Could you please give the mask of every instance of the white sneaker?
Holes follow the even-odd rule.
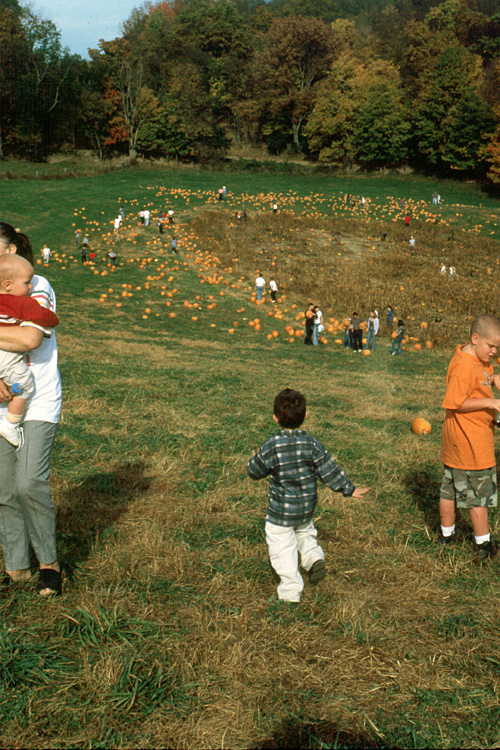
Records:
[[[23,428],[18,425],[12,424],[5,419],[0,422],[0,436],[4,437],[7,441],[18,448],[22,447],[24,443],[24,435]]]

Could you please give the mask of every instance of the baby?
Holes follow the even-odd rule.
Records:
[[[34,269],[28,261],[14,254],[0,255],[0,325],[32,325],[40,328],[46,336],[52,335],[50,329],[58,324],[58,316],[44,308],[28,296],[31,292]],[[22,353],[0,351],[0,376],[10,388],[13,394],[8,406],[6,417],[0,421],[0,435],[13,445],[19,448],[23,442],[22,422],[27,401],[33,392],[35,381]]]

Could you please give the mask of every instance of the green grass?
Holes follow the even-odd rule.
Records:
[[[339,217],[336,228],[322,223],[323,202],[312,208],[307,196],[350,192],[385,197],[422,199],[433,194],[434,182],[355,177],[352,182],[332,178],[180,171],[139,170],[57,182],[0,181],[5,218],[29,232],[38,244],[46,240],[58,255],[44,271],[58,294],[60,366],[64,385],[64,413],[53,454],[52,481],[58,520],[58,545],[67,568],[62,599],[41,602],[29,585],[0,599],[3,627],[0,633],[0,740],[4,746],[71,747],[310,747],[490,747],[498,744],[500,619],[498,561],[481,569],[475,559],[468,519],[459,521],[457,544],[448,550],[437,546],[441,405],[446,367],[454,344],[463,339],[468,322],[462,299],[471,285],[466,281],[446,315],[449,338],[431,350],[392,359],[389,339],[382,336],[372,357],[356,356],[331,342],[316,349],[289,342],[282,329],[303,306],[312,287],[328,316],[342,319],[350,302],[342,291],[346,278],[323,275],[324,287],[294,276],[280,309],[289,309],[281,322],[267,316],[269,304],[256,309],[248,299],[256,264],[265,259],[267,276],[274,254],[285,283],[291,215],[266,233],[257,216],[265,195],[298,193],[292,204],[301,230],[293,251],[314,279],[337,257],[316,235],[359,237],[359,284],[377,282],[384,269],[414,263],[433,269],[441,254],[441,228],[421,234],[425,247],[415,260],[406,257],[397,230],[386,246],[378,245],[371,274],[368,233],[379,226],[382,200],[369,223]],[[272,398],[284,386],[298,387],[307,394],[309,414],[305,427],[327,445],[351,479],[373,487],[366,500],[349,500],[321,488],[316,519],[328,566],[327,578],[317,587],[306,586],[301,606],[294,610],[277,602],[263,534],[267,484],[249,481],[245,464],[252,450],[273,432]],[[119,248],[121,265],[112,273],[100,258],[98,272],[71,260],[73,223],[112,219],[121,197],[133,219]],[[168,232],[161,247],[155,225],[147,232],[136,226],[135,213],[147,199],[157,208],[167,198],[174,203],[180,240],[180,258],[170,257]],[[474,223],[486,204],[495,212],[499,205],[466,185],[440,187],[443,196],[465,204]],[[464,233],[463,272],[488,265],[496,247]],[[413,297],[396,298],[402,309],[432,291],[424,273],[415,276]],[[416,415],[424,415],[434,426],[429,438],[416,438],[408,427]],[[247,205],[251,217],[245,231],[229,228],[237,205]],[[399,289],[400,280],[391,277],[376,293],[381,307],[389,302],[380,289]],[[229,197],[221,207],[212,198],[220,182],[228,184]],[[215,266],[195,262],[197,250],[220,257]],[[212,285],[202,279],[216,270],[229,284]],[[104,252],[107,239],[97,230],[91,241]],[[263,330],[256,334],[247,321],[259,316]],[[232,272],[226,272],[236,247],[240,257]],[[133,297],[122,297],[123,284],[131,285]],[[418,316],[409,332],[420,335]],[[274,328],[280,331],[277,340],[265,338]],[[312,242],[313,252],[300,244],[305,237]]]

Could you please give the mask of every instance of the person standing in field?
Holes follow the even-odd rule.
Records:
[[[272,278],[269,283],[271,301],[273,304],[277,302],[276,295],[278,288],[276,281]]]
[[[30,542],[39,564],[38,593],[44,596],[61,593],[61,575],[56,546],[56,522],[49,484],[50,456],[61,411],[61,383],[57,365],[57,346],[55,334],[45,339],[41,330],[31,327],[5,326],[0,329],[0,349],[5,351],[30,353],[30,366],[35,382],[35,391],[28,403],[23,425],[25,442],[18,450],[5,439],[0,440],[0,540],[5,566],[4,584],[15,585],[26,581],[31,577]],[[29,238],[6,223],[0,222],[0,254],[18,254],[33,265],[33,255]],[[55,295],[48,281],[36,273],[32,280],[31,299],[55,313],[56,309]],[[12,394],[0,380],[0,416],[5,413]]]
[[[344,335],[343,348],[352,348],[352,339],[351,320],[350,318],[346,318],[343,323],[344,325]]]
[[[500,399],[493,396],[492,385],[500,390],[500,376],[493,374],[493,360],[500,346],[500,319],[492,315],[481,315],[472,322],[468,343],[456,348],[448,369],[445,395],[442,406],[446,411],[442,434],[442,459],[444,467],[439,504],[441,524],[441,541],[447,545],[454,540],[456,513],[459,508],[468,510],[474,533],[476,549],[481,560],[488,560],[497,553],[497,545],[490,532],[487,509],[497,506],[497,487],[494,430],[495,419],[500,413]]]
[[[388,333],[392,333],[392,329],[394,314],[392,307],[392,306],[388,305],[386,311],[386,323],[387,331]]]
[[[315,305],[313,308],[314,319],[313,334],[313,345],[318,347],[319,343],[319,335],[323,329],[323,316],[319,306]]]
[[[115,241],[118,242],[120,241],[120,232],[119,234],[121,223],[121,217],[119,214],[116,219],[114,221],[114,225]]]
[[[42,251],[43,257],[43,261],[45,265],[49,265],[50,258],[51,252],[50,248],[48,247],[46,243],[45,243],[43,248]]]
[[[313,341],[312,340],[314,325],[314,303],[309,303],[308,307],[305,313],[305,332],[304,345],[312,345]]]
[[[402,342],[404,337],[405,331],[404,321],[402,319],[398,319],[398,327],[393,339],[392,344],[392,356],[396,355],[402,355]],[[397,352],[395,351],[397,347]]]
[[[361,320],[356,311],[352,313],[350,321],[350,325],[352,336],[352,347],[354,352],[362,352],[362,339]]]
[[[256,280],[256,287],[257,301],[263,300],[262,299],[265,288],[265,280],[261,275],[259,271]]]
[[[379,320],[378,316],[375,311],[372,311],[368,320],[367,329],[367,337],[366,342],[365,349],[369,349],[370,345],[370,341],[372,344],[372,351],[375,352],[376,337],[378,333],[379,327]]]

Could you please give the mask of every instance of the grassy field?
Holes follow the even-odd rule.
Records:
[[[468,520],[459,520],[457,545],[443,549],[437,543],[441,405],[447,363],[455,345],[464,340],[471,315],[496,308],[499,203],[467,186],[403,180],[306,178],[185,171],[160,173],[139,170],[60,181],[0,181],[3,217],[31,234],[37,251],[46,240],[54,254],[49,268],[42,269],[58,294],[60,365],[64,388],[64,412],[53,455],[52,483],[58,518],[58,542],[65,569],[63,598],[42,602],[29,585],[0,601],[0,745],[12,747],[137,747],[216,748],[491,747],[500,745],[500,642],[499,561],[481,568],[475,557]],[[252,449],[273,433],[272,401],[285,385],[303,390],[308,398],[307,429],[325,443],[350,478],[373,488],[365,500],[351,500],[321,488],[315,521],[327,560],[327,578],[317,587],[306,586],[300,607],[293,611],[277,601],[263,533],[267,483],[248,480],[245,466]],[[375,304],[381,313],[388,303],[407,321],[410,339],[403,357],[390,357],[390,338],[384,330],[371,357],[355,355],[334,341],[342,336],[341,320],[357,306],[365,316]],[[303,346],[301,314],[310,296],[321,305],[327,322],[326,343],[314,348]],[[148,204],[153,211],[175,208],[179,256],[169,254],[171,231],[159,236],[155,219],[147,230],[138,224],[137,212]],[[250,301],[256,271],[277,278],[282,296],[277,310]],[[106,266],[106,251],[114,245],[111,222],[122,203],[127,215],[115,271]],[[73,240],[74,228],[85,230],[98,254],[96,266],[81,266]],[[411,256],[398,202],[403,195],[410,207],[417,250]],[[411,434],[410,423],[418,415],[430,420],[434,429],[427,439]],[[346,210],[343,197],[346,191],[368,198],[367,212]],[[457,267],[457,280],[440,277],[442,260]],[[226,181],[228,198],[218,204],[214,191]],[[428,205],[435,187],[444,196],[440,207]],[[492,530],[500,533],[497,513],[491,514]],[[246,223],[234,217],[243,208],[249,213]],[[269,209],[275,198],[281,210],[275,217]]]

